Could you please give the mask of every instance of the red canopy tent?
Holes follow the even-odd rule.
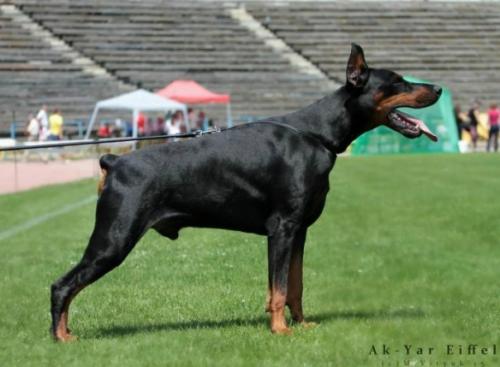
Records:
[[[196,82],[192,80],[176,80],[171,83],[162,89],[156,92],[156,94],[185,104],[226,104],[227,108],[227,125],[229,128],[232,124],[230,101],[230,95],[226,94],[220,94],[212,92]]]

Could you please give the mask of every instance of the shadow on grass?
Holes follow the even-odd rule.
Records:
[[[142,333],[153,333],[165,331],[173,331],[195,329],[216,329],[240,326],[264,326],[268,324],[268,317],[262,316],[260,317],[245,319],[239,318],[224,320],[198,320],[152,324],[136,325],[122,325],[100,328],[97,332],[97,337],[109,338],[120,337]],[[383,310],[377,311],[346,311],[319,313],[305,318],[309,321],[313,321],[319,323],[326,323],[337,320],[357,319],[364,320],[418,319],[425,316],[422,310],[408,309],[387,311]]]

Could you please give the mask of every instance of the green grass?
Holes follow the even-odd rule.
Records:
[[[49,285],[80,259],[93,225],[94,204],[88,204],[6,239],[0,241],[0,366],[203,366],[395,366],[409,359],[415,363],[462,363],[466,366],[500,366],[499,356],[446,356],[446,344],[496,344],[500,351],[500,155],[472,155],[443,155],[399,156],[340,159],[332,175],[332,187],[323,216],[309,231],[305,260],[305,313],[320,325],[312,330],[294,326],[294,334],[288,337],[270,335],[264,310],[266,287],[266,243],[264,237],[219,230],[184,229],[178,241],[169,241],[150,231],[138,245],[122,266],[82,292],[72,304],[70,326],[80,338],[78,342],[64,345],[54,343],[49,336]],[[95,192],[95,182],[84,181],[67,185],[49,187],[18,194],[0,196],[0,232],[65,205],[87,198]],[[432,356],[404,355],[403,344],[436,348]],[[394,353],[387,356],[368,355],[372,344],[380,349],[383,343]]]

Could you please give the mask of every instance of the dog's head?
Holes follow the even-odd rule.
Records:
[[[355,122],[363,124],[359,129],[365,131],[372,129],[383,124],[409,138],[415,138],[424,134],[432,140],[437,141],[437,136],[431,132],[424,122],[399,111],[396,109],[401,107],[422,108],[434,104],[439,98],[442,91],[440,87],[431,84],[413,83],[404,80],[402,76],[392,71],[381,69],[370,69],[365,61],[363,49],[359,45],[353,44],[346,71],[346,90],[351,94],[346,106],[355,119]]]

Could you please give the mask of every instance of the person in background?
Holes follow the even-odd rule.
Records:
[[[122,119],[118,118],[114,120],[114,127],[113,131],[116,137],[125,137],[126,135],[126,128],[125,124]]]
[[[165,114],[164,121],[163,129],[162,133],[167,135],[170,134],[170,127],[172,124],[173,117],[174,113],[170,111],[169,111]],[[167,140],[168,142],[168,139]]]
[[[109,138],[111,135],[111,131],[108,123],[101,123],[97,132],[97,136],[100,138]]]
[[[460,140],[462,140],[462,131],[468,129],[467,127],[467,123],[464,118],[461,112],[461,106],[457,104],[455,107],[454,111],[457,128],[458,138]]]
[[[37,141],[39,140],[40,128],[40,124],[37,118],[35,118],[33,114],[29,114],[28,120],[29,120],[28,124],[26,128],[26,131],[28,135],[28,142],[32,142]],[[24,159],[27,160],[30,150],[26,149],[25,151],[24,149]]]
[[[125,136],[130,137],[133,135],[133,123],[130,121],[125,121]]]
[[[145,127],[145,135],[149,136],[154,134],[154,129],[155,121],[153,117],[149,116],[147,119],[147,121]]]
[[[63,136],[63,118],[59,110],[55,109],[49,118],[49,133],[48,140],[53,141],[61,140]]]
[[[189,107],[187,111],[188,113],[188,117],[189,125],[193,130],[197,130],[200,128],[197,124],[197,117],[196,113],[193,108]]]
[[[205,130],[207,129],[208,121],[206,121],[206,115],[204,111],[200,110],[198,114],[198,118],[197,125],[199,129]]]
[[[26,131],[28,134],[28,141],[35,141],[39,140],[40,128],[40,124],[37,118],[35,118],[33,114],[29,114],[29,121],[27,126]]]
[[[213,119],[208,119],[207,123],[207,127],[208,129],[213,128],[217,127],[216,126],[216,121]]]
[[[36,116],[37,121],[38,120],[40,128],[39,137],[39,141],[44,141],[48,139],[49,131],[49,124],[47,112],[47,106],[43,105],[40,109]]]
[[[158,116],[156,120],[156,122],[154,130],[154,134],[157,135],[161,135],[163,132],[165,128],[165,120],[163,116]]]
[[[490,150],[490,146],[493,145],[494,151],[497,152],[498,150],[498,139],[499,129],[500,111],[496,104],[492,104],[488,110],[489,132],[487,146],[486,150],[489,152]]]
[[[171,118],[166,120],[166,124],[165,125],[167,134],[170,135],[180,134],[182,131],[183,119],[183,115],[181,111],[176,111],[171,117]],[[176,141],[179,139],[177,138],[176,138],[172,141]],[[171,141],[172,139],[167,139],[167,141]]]
[[[137,119],[137,123],[138,135],[140,136],[144,136],[146,132],[146,117],[143,113],[139,113]]]
[[[187,131],[187,126],[185,125],[189,125],[189,119],[187,124],[186,122],[184,113],[181,111],[177,111],[176,114],[176,121],[178,124],[180,131],[180,133],[186,133]]]
[[[469,129],[474,150],[476,149],[477,145],[478,135],[477,128],[479,119],[478,114],[479,116],[479,110],[480,102],[476,100],[477,101],[474,101],[472,106],[468,113],[469,123]]]

